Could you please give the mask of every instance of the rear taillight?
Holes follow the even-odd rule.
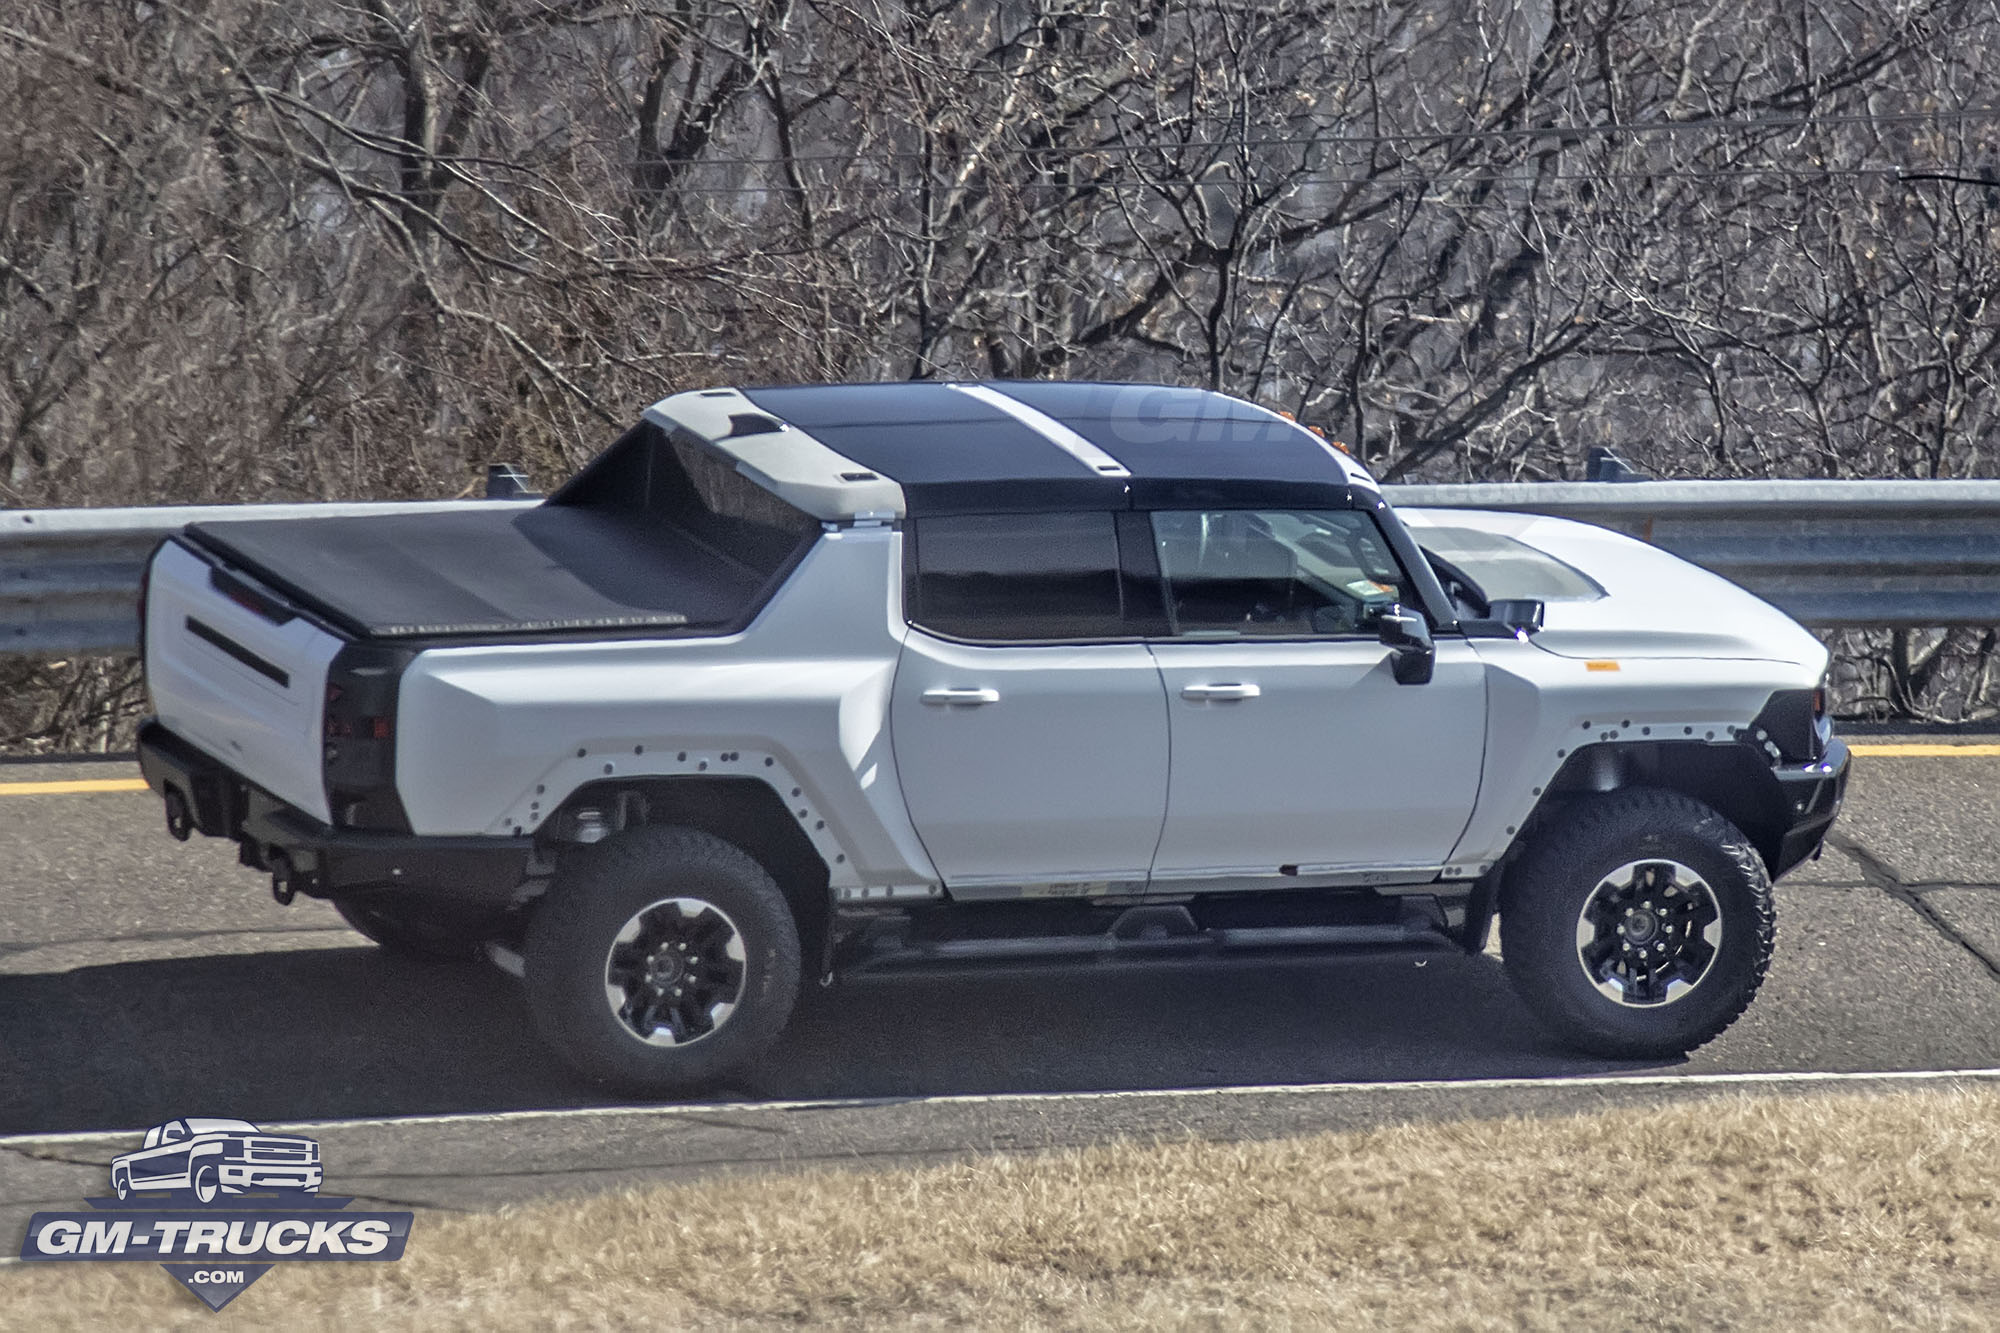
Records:
[[[409,823],[395,786],[395,723],[402,672],[414,655],[408,650],[369,644],[350,644],[338,653],[329,667],[322,717],[322,766],[329,809],[335,827],[408,831]]]

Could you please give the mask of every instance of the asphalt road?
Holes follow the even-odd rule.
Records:
[[[9,784],[131,777],[129,762],[0,765],[0,1137],[0,1218],[0,1233],[37,1202],[48,1207],[103,1189],[101,1162],[130,1144],[128,1131],[190,1113],[316,1124],[340,1191],[445,1206],[477,1206],[540,1192],[786,1161],[921,1159],[941,1152],[1088,1142],[1114,1134],[1191,1132],[1242,1137],[1426,1115],[1535,1111],[1715,1087],[1699,1076],[1743,1072],[2000,1069],[2000,753],[1933,758],[1862,757],[1832,846],[1780,884],[1780,949],[1760,999],[1732,1030],[1685,1062],[1653,1067],[1580,1059],[1551,1041],[1514,999],[1492,958],[1148,967],[878,980],[810,992],[786,1037],[755,1070],[705,1104],[582,1115],[517,1115],[606,1105],[535,1039],[514,980],[484,965],[416,964],[375,950],[315,901],[281,908],[224,843],[169,841],[150,794],[9,792]],[[1284,1089],[1331,1082],[1538,1080],[1461,1089]],[[1667,1080],[1582,1087],[1554,1079],[1662,1074]],[[409,1115],[449,1117],[428,1123],[331,1124]]]

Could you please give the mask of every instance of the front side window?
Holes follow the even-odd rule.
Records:
[[[911,622],[945,636],[980,641],[1035,641],[1115,638],[1131,634],[1123,623],[1118,553],[1112,516],[1106,513],[951,516],[920,519],[912,525],[916,554]]]
[[[1326,636],[1373,634],[1381,614],[1394,604],[1420,605],[1417,595],[1371,515],[1358,511],[1209,510],[1153,513],[1152,520],[1173,633],[1193,637]]]

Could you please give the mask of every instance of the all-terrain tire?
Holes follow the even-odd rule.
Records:
[[[1612,1059],[1662,1059],[1678,1057],[1719,1035],[1747,1009],[1763,981],[1776,942],[1775,907],[1771,883],[1759,854],[1741,831],[1711,807],[1675,792],[1635,788],[1578,800],[1546,822],[1507,873],[1499,905],[1503,964],[1519,996],[1544,1024],[1577,1050]],[[1682,866],[1704,882],[1712,898],[1721,940],[1708,949],[1703,972],[1666,1002],[1621,1003],[1600,982],[1618,990],[1619,978],[1593,974],[1583,955],[1598,950],[1580,937],[1591,928],[1583,918],[1586,904],[1626,866],[1654,861]]]
[[[523,948],[524,980],[534,1021],[545,1040],[586,1076],[634,1093],[685,1094],[712,1085],[755,1060],[781,1034],[797,999],[803,974],[798,929],[784,893],[766,869],[743,850],[711,834],[679,826],[636,828],[568,854],[529,923]],[[712,1029],[683,1037],[680,1027],[649,1016],[642,1004],[628,1017],[610,994],[634,969],[631,952],[648,948],[649,931],[670,929],[684,922],[691,936],[709,938],[726,929],[737,942],[731,1006]],[[677,947],[670,939],[656,947],[662,956]]]

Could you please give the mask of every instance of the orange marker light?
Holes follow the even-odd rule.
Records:
[[[1621,668],[1619,662],[1614,660],[1590,660],[1585,663],[1587,672],[1618,672]]]

